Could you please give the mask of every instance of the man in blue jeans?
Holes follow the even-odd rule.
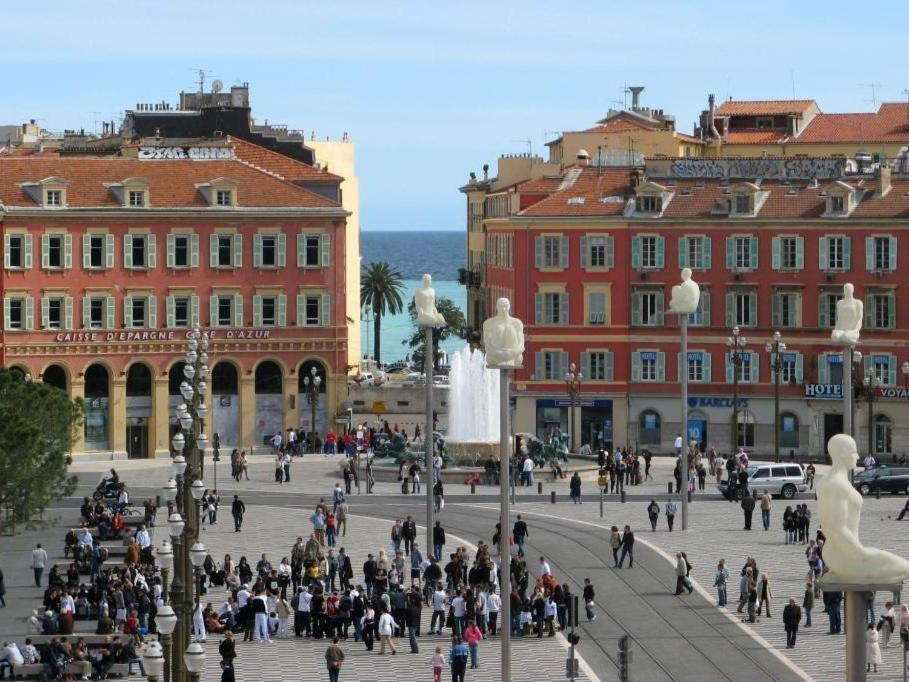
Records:
[[[629,556],[629,568],[633,567],[633,555],[634,535],[629,525],[625,525],[621,540],[621,546],[622,550],[618,564],[618,568],[622,568],[626,555]]]
[[[769,531],[770,523],[771,497],[766,489],[765,489],[760,499],[760,508],[761,510],[763,527],[765,531]]]

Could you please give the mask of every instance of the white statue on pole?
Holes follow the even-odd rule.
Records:
[[[821,478],[817,487],[818,510],[820,525],[826,537],[823,552],[824,560],[831,570],[823,577],[827,582],[837,584],[880,584],[899,583],[909,577],[909,561],[892,553],[876,548],[864,547],[859,540],[859,524],[863,500],[849,480],[849,471],[855,468],[858,456],[854,438],[845,434],[837,434],[828,441],[828,449],[832,462],[830,472]]]
[[[682,282],[678,285],[672,286],[670,306],[668,312],[672,314],[690,314],[695,312],[699,303],[700,293],[700,289],[698,285],[692,278],[692,272],[690,268],[684,268],[681,272]]]
[[[832,340],[845,345],[854,346],[858,343],[863,321],[864,309],[863,302],[853,296],[854,288],[851,283],[845,283],[843,289],[844,296],[836,302],[836,318],[835,327],[831,334]]]
[[[488,367],[506,369],[519,367],[522,365],[525,346],[523,323],[509,314],[511,304],[507,298],[499,298],[497,302],[497,314],[483,322],[483,342],[486,355],[486,359]]]
[[[435,304],[435,292],[431,285],[431,276],[428,274],[424,274],[422,280],[422,285],[415,294],[413,299],[417,314],[417,324],[424,327],[438,327],[447,324],[444,318],[438,311]]]

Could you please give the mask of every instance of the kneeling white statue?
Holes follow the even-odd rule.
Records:
[[[700,289],[698,285],[692,278],[692,272],[690,268],[685,268],[681,270],[682,283],[672,287],[670,305],[668,312],[672,314],[690,314],[695,312],[699,303],[700,293]]]
[[[836,318],[835,327],[831,334],[832,340],[845,345],[855,346],[858,342],[863,323],[864,307],[863,302],[853,296],[854,288],[851,283],[847,283],[843,286],[844,296],[836,302]]]
[[[525,343],[522,322],[509,315],[510,303],[507,298],[500,298],[497,302],[497,315],[486,320],[483,325],[483,343],[486,355],[487,366],[495,368],[516,368],[522,365]]]
[[[414,296],[414,303],[417,314],[417,323],[421,326],[437,327],[445,325],[446,321],[436,308],[435,301],[435,292],[431,285],[431,276],[428,274],[424,274],[422,280],[422,286],[417,291]]]
[[[899,583],[909,577],[909,561],[895,554],[880,549],[863,546],[859,539],[859,525],[863,500],[849,480],[849,471],[855,468],[858,455],[854,439],[847,434],[837,434],[828,441],[828,448],[832,461],[832,466],[828,474],[821,478],[817,487],[818,510],[821,528],[826,538],[823,550],[823,559],[830,569],[824,577],[825,581],[836,584],[880,584]]]

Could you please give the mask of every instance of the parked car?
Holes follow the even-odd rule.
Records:
[[[877,491],[895,494],[904,492],[909,495],[909,468],[894,468],[883,466],[864,470],[855,474],[853,481],[854,487],[863,495],[868,495]]]
[[[757,463],[749,465],[746,469],[748,476],[747,490],[752,493],[756,490],[760,495],[766,489],[772,496],[780,496],[786,499],[792,499],[799,493],[804,492],[808,489],[802,467],[798,464],[766,464]],[[737,484],[731,491],[727,481],[722,481],[718,486],[721,493],[728,498],[732,496],[738,500],[742,499],[746,493],[745,488]]]

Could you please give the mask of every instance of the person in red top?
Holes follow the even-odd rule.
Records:
[[[139,625],[137,611],[131,610],[123,624],[123,634],[132,636],[133,635],[139,636]]]
[[[333,634],[337,634],[340,627],[339,597],[337,591],[333,591],[325,600],[325,611],[327,623],[327,629],[326,636],[332,638]]]
[[[327,547],[334,547],[336,544],[336,517],[333,511],[329,511],[325,520],[326,536]]]
[[[335,454],[336,452],[337,437],[333,430],[330,430],[326,437],[325,444],[325,454]]]
[[[483,634],[471,618],[464,632],[464,640],[468,645],[471,662],[470,668],[478,668],[479,662],[478,644],[483,638]]]

